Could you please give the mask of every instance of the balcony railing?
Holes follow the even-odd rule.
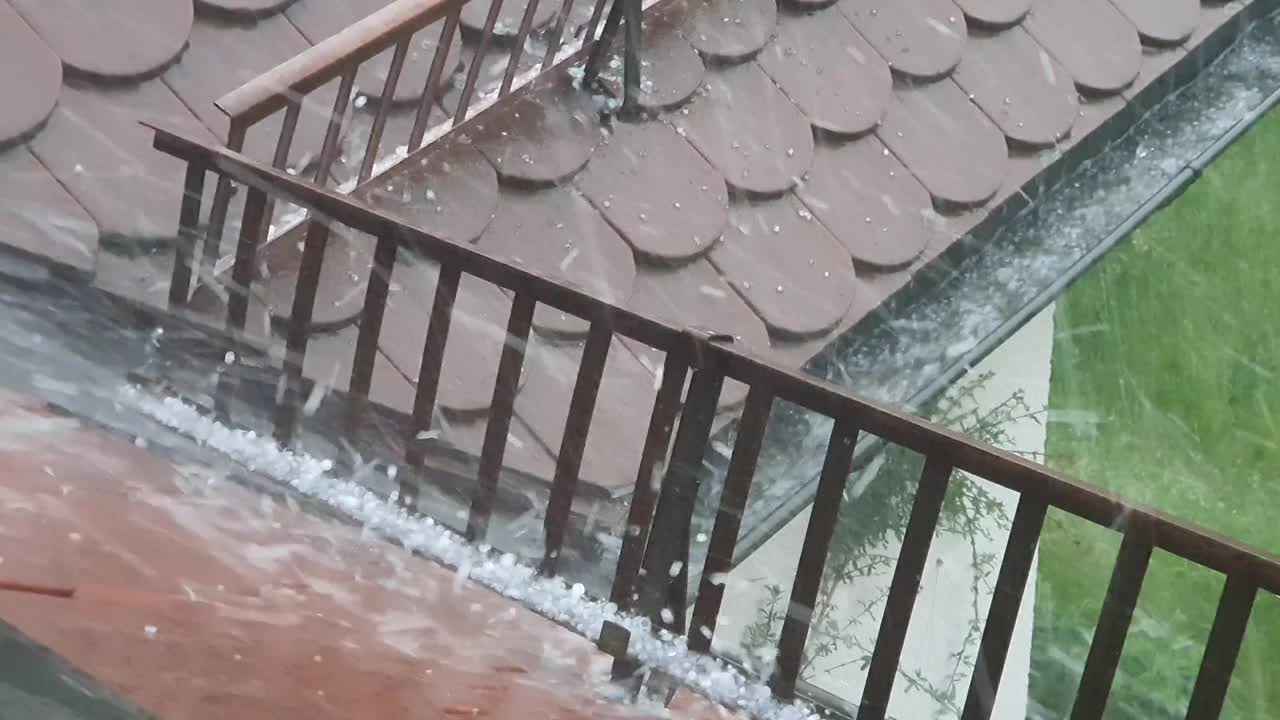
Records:
[[[545,513],[542,573],[555,575],[608,349],[615,335],[665,352],[664,372],[645,438],[610,600],[670,631],[685,632],[690,524],[720,387],[728,379],[749,387],[686,635],[690,649],[710,653],[724,588],[714,578],[730,569],[744,503],[749,494],[770,410],[781,400],[832,419],[833,427],[778,646],[772,689],[781,699],[794,697],[812,613],[859,434],[869,434],[925,457],[857,716],[858,720],[884,719],[942,502],[954,472],[961,471],[1012,490],[1019,496],[963,711],[964,720],[989,719],[1047,510],[1052,507],[1123,535],[1072,712],[1073,719],[1102,717],[1152,552],[1161,549],[1225,576],[1225,584],[1191,697],[1187,718],[1218,717],[1258,590],[1280,596],[1280,559],[1093,487],[811,377],[770,364],[711,333],[673,325],[609,303],[468,246],[450,243],[333,191],[225,149],[155,127],[155,148],[186,162],[188,188],[199,188],[207,172],[247,187],[243,227],[256,227],[269,201],[290,202],[311,212],[316,224],[338,224],[376,237],[375,267],[366,293],[349,387],[355,397],[367,399],[390,279],[400,249],[407,247],[439,264],[440,276],[430,317],[406,448],[410,465],[422,461],[413,439],[430,424],[454,302],[463,273],[510,291],[513,301],[465,532],[470,541],[483,541],[489,525],[533,312],[540,303],[590,323]],[[307,345],[305,300],[314,296],[316,272],[305,272],[298,278],[294,313],[288,322],[289,353],[280,371],[290,383],[298,382]],[[259,235],[247,231],[240,236],[226,321],[229,330],[242,329]],[[601,648],[616,656],[615,673],[620,679],[633,672],[626,630],[612,625],[601,635]],[[298,396],[283,394],[274,417],[278,437],[291,437]],[[199,216],[201,193],[187,192],[180,222]],[[305,252],[314,259],[321,234],[307,233]],[[417,490],[404,481],[401,497],[412,498]]]
[[[559,14],[548,32],[538,35],[546,46],[540,61],[534,68],[520,72],[538,5],[557,0],[528,0],[496,87],[481,87],[481,69],[491,48],[504,0],[492,0],[452,115],[432,128],[431,117],[455,68],[448,67],[450,50],[459,31],[461,9],[468,0],[398,0],[225,95],[215,104],[230,117],[226,146],[241,153],[251,129],[282,115],[271,164],[282,170],[296,151],[295,134],[304,105],[319,90],[338,84],[331,109],[325,112],[326,130],[320,149],[304,148],[314,160],[304,173],[322,187],[336,183],[333,171],[340,155],[360,68],[391,53],[384,81],[354,177],[339,186],[344,193],[358,193],[367,183],[428,142],[459,130],[498,102],[524,91],[535,78],[585,60],[602,34],[605,9],[612,0],[559,0]],[[229,181],[219,178],[203,230],[184,233],[169,292],[170,303],[184,303],[191,296],[192,278],[220,274],[219,256],[233,193]],[[409,134],[393,145],[399,152],[385,152],[384,134],[396,91],[402,83],[422,80],[400,77],[414,39],[437,31],[438,38]],[[253,233],[260,244],[268,240],[275,205],[269,198],[265,206],[245,215],[253,223],[240,227],[240,234]],[[575,2],[592,2],[590,19],[566,38],[566,30]],[[307,235],[325,235],[324,225],[307,225]],[[302,259],[303,272],[316,266],[318,256]],[[296,227],[299,217],[282,223],[281,231]],[[184,228],[196,228],[202,217],[194,217]],[[203,246],[200,259],[194,258],[197,244]]]

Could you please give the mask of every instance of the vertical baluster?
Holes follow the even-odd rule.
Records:
[[[546,39],[547,45],[541,64],[541,70],[546,71],[554,64],[557,54],[563,45],[564,30],[571,13],[575,0],[563,0],[552,30]]]
[[[927,457],[903,539],[901,551],[892,580],[856,720],[884,720],[919,588],[921,578],[952,472],[950,465],[936,457]]]
[[[596,319],[592,324],[585,344],[575,385],[571,398],[566,423],[544,520],[544,556],[539,571],[546,576],[555,575],[569,520],[573,498],[576,492],[584,452],[592,419],[612,340],[612,331],[606,323]]]
[[[344,118],[353,88],[356,67],[349,67],[339,80],[339,87],[328,123],[320,155],[317,161],[314,178],[317,185],[327,186],[333,162],[337,159]]]
[[[1241,576],[1229,575],[1225,582],[1186,715],[1187,720],[1215,720],[1220,716],[1257,594],[1257,585]]]
[[[268,199],[265,191],[256,187],[250,187],[246,197],[239,240],[237,244],[229,287],[225,326],[228,335],[234,338],[242,336],[246,324],[248,307],[252,287],[258,240],[266,223],[266,210]],[[215,400],[215,410],[223,422],[231,420],[231,401],[239,384],[235,369],[229,366],[219,375]]]
[[[235,254],[225,322],[226,330],[235,337],[243,333],[246,323],[248,306],[252,285],[259,239],[266,224],[266,213],[268,197],[265,191],[256,187],[249,187],[242,218],[240,237]]]
[[[523,55],[525,42],[531,27],[533,18],[540,0],[529,0],[520,24],[515,42],[512,48],[499,93],[499,98],[509,93]]]
[[[328,238],[328,228],[324,221],[314,217],[307,223],[302,256],[286,333],[286,351],[284,363],[285,392],[281,402],[277,405],[274,422],[276,439],[282,445],[289,445],[296,427],[296,414],[301,401],[300,395],[307,343],[324,255]]]
[[[272,167],[282,170],[286,168],[300,113],[301,105],[299,101],[291,98],[287,104],[274,151],[272,161]],[[256,241],[259,248],[267,242],[270,229],[271,220],[274,216],[275,208],[275,197],[268,194],[265,215],[267,222],[263,223],[259,229]]]
[[[669,464],[662,483],[643,563],[644,581],[641,586],[638,610],[657,624],[677,634],[683,634],[687,594],[688,556],[692,518],[702,474],[704,457],[724,378],[716,370],[700,368],[693,373]]]
[[[453,120],[455,127],[463,122],[467,117],[470,104],[484,59],[487,55],[493,37],[493,29],[500,12],[504,0],[491,0],[489,11],[484,24],[480,41],[467,72],[463,88],[459,97]]]
[[[605,8],[609,4],[610,0],[597,0],[594,7],[585,32],[583,35],[583,47],[586,47],[596,40],[597,34],[600,28],[600,24],[603,17]]]
[[[295,430],[307,341],[314,312],[314,303],[329,233],[328,221],[312,216],[307,222],[302,256],[286,336],[286,351],[283,369],[284,391],[274,413],[274,433],[278,443],[287,444],[291,441]],[[349,68],[341,77],[318,160],[314,177],[316,184],[325,185],[333,163],[336,159],[343,120],[354,84],[355,68]]]
[[[419,104],[408,142],[409,153],[419,148],[425,135],[431,112],[438,98],[438,94],[453,38],[457,30],[462,2],[455,2],[454,6],[446,14],[436,50],[431,64],[421,100]]]
[[[395,46],[391,62],[376,113],[370,129],[364,156],[357,177],[357,184],[364,183],[372,174],[377,158],[388,115],[393,104],[396,90],[412,37],[412,35],[406,35]]]
[[[689,367],[687,359],[677,351],[670,351],[663,366],[661,382],[655,401],[643,448],[610,598],[621,609],[626,610],[632,608],[639,573],[643,559],[661,483],[660,467],[670,447],[671,434],[681,406],[681,397]]]
[[[175,261],[169,289],[168,301],[171,310],[185,305],[189,300],[195,250],[197,240],[203,191],[207,170],[193,162],[188,162],[184,182],[184,192],[180,212]]]
[[[836,419],[831,433],[794,579],[787,611],[779,637],[776,668],[770,683],[775,694],[787,699],[793,698],[800,670],[812,614],[818,595],[832,537],[836,528],[844,492],[848,481],[858,432],[850,418]]]
[[[689,368],[687,357],[679,349],[668,352],[661,371],[661,382],[656,397],[642,452],[625,528],[610,598],[623,612],[630,610],[635,604],[637,587],[649,537],[661,480],[660,464],[666,457]],[[616,658],[611,671],[613,679],[618,680],[635,675],[640,666],[625,657],[630,633],[622,626],[607,621],[602,629],[599,643],[600,649]]]
[[[377,355],[379,341],[398,245],[397,238],[387,232],[378,237],[375,249],[373,266],[369,275],[353,359],[348,396],[351,403],[347,429],[352,432],[357,428],[359,418],[369,397]]]
[[[411,467],[420,465],[424,461],[425,447],[420,435],[430,429],[437,396],[445,349],[461,275],[460,271],[454,266],[440,266],[439,273],[421,358],[412,417],[411,435],[407,443],[406,463]],[[416,488],[406,487],[410,482],[406,479],[401,487],[400,497],[407,507],[416,507],[414,495]]]
[[[1136,515],[1131,517],[1122,542],[1081,678],[1071,715],[1072,720],[1101,718],[1105,709],[1152,552],[1152,541],[1142,536],[1147,532],[1146,523]]]
[[[688,635],[688,648],[696,652],[709,653],[723,597],[724,582],[715,582],[730,570],[743,515],[757,465],[774,396],[759,383],[750,385],[721,494],[718,510],[713,527]]]
[[[488,423],[482,446],[477,482],[473,496],[466,531],[466,538],[471,541],[480,541],[485,537],[497,490],[512,418],[514,402],[526,352],[535,302],[531,296],[521,293],[515,296],[508,324],[506,339],[500,359],[493,397],[488,414]]]
[[[208,272],[211,279],[218,260],[227,216],[234,188],[228,175],[219,174],[211,206],[209,221],[202,251],[202,261],[198,272]],[[237,118],[231,118],[228,132],[227,147],[239,153],[243,148],[248,126]]]
[[[1048,507],[1044,500],[1024,493],[1020,499],[1014,516],[979,647],[979,654],[971,678],[961,720],[990,720],[1001,682],[1003,670]]]

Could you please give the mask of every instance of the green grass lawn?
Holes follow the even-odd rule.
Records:
[[[1227,153],[1182,197],[1155,217],[1068,292],[1057,307],[1047,449],[1048,464],[1087,481],[1268,550],[1280,554],[1280,114],[1269,115]],[[1169,555],[1157,554],[1145,583],[1107,716],[1137,720],[1183,717],[1222,580]],[[1041,541],[1031,691],[1045,718],[1063,717],[1069,710],[1118,544],[1118,534],[1052,513]],[[1280,602],[1260,594],[1223,717],[1280,718]]]

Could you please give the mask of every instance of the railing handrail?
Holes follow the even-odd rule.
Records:
[[[359,65],[391,47],[403,37],[414,33],[444,17],[449,10],[464,4],[469,0],[396,0],[390,4],[231,91],[216,101],[215,105],[230,117],[251,125],[287,106],[292,101],[313,91],[336,78],[342,68]]]
[[[429,258],[594,323],[605,323],[612,331],[666,352],[701,358],[700,364],[748,385],[768,385],[773,396],[834,419],[850,418],[859,430],[948,463],[952,466],[1102,526],[1139,532],[1151,545],[1231,577],[1244,575],[1260,588],[1280,596],[1280,558],[1274,555],[1090,485],[1026,459],[973,440],[941,426],[851,393],[848,389],[768,362],[738,347],[709,341],[704,334],[599,299],[585,292],[503,260],[473,246],[454,244],[331,190],[304,181],[235,152],[156,125],[142,123],[155,132],[155,149],[307,208],[318,215],[415,249]]]

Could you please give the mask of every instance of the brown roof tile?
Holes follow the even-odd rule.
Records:
[[[970,98],[999,128],[1012,143],[1050,148],[1067,136],[1075,119],[1077,110],[1077,92],[1067,71],[1021,27],[992,34],[974,33],[970,38],[968,51],[952,77]]]
[[[773,0],[693,0],[685,6],[686,17],[684,34],[696,49],[710,58],[723,61],[741,61],[759,52],[774,34],[777,17],[777,3]]]
[[[1178,45],[1191,36],[1199,23],[1200,11],[1200,2],[1196,0],[1112,0],[1116,6],[1136,27],[1143,41],[1153,45]]]
[[[1000,187],[1007,150],[1005,137],[952,80],[946,80],[921,86],[899,88],[895,93],[896,99],[876,133],[879,138],[921,182],[937,202],[960,207],[981,205],[991,198]]]
[[[884,58],[893,70],[912,77],[927,80],[942,77],[951,72],[960,61],[964,51],[967,31],[964,15],[951,0],[840,0],[838,6],[853,25]]]
[[[818,145],[810,178],[795,191],[807,207],[844,245],[855,261],[883,268],[900,268],[918,256],[934,233],[929,220],[934,211],[928,192],[876,136],[867,136],[852,142]]]
[[[205,14],[212,16],[222,16],[240,20],[261,18],[271,16],[292,5],[297,0],[194,0],[195,7]]]
[[[763,322],[707,260],[698,260],[675,269],[644,267],[638,269],[635,287],[629,307],[672,322],[733,335],[739,344],[758,352],[768,352],[770,339]],[[663,353],[625,339],[628,346],[647,367],[656,372],[663,362]],[[721,397],[721,406],[735,405],[745,398],[746,386],[734,382],[726,385]]]
[[[1061,62],[1071,74],[1077,86],[1084,92],[1107,94],[1119,92],[1136,79],[1141,63],[1141,51],[1138,33],[1132,25],[1109,0],[1036,0],[1024,24],[1033,37]]]
[[[729,225],[721,241],[715,245],[709,257],[712,264],[774,333],[786,336],[810,336],[824,333],[839,322],[850,308],[856,282],[854,268],[848,251],[792,194],[777,199],[731,205]]]
[[[971,22],[988,27],[999,28],[1011,26],[1021,21],[1029,11],[1033,0],[955,0],[956,5],[960,7]]]
[[[882,120],[891,98],[892,80],[887,63],[841,15],[830,13],[816,13],[804,15],[786,14],[779,19],[777,37],[758,57],[759,64],[787,97],[798,106],[815,128],[842,134],[856,135],[870,131]]]
[[[671,122],[723,176],[730,186],[750,193],[778,194],[791,189],[812,163],[813,137],[808,120],[755,63],[745,63],[729,67],[708,69],[705,91],[693,100],[687,109],[669,115]]]
[[[350,324],[359,314],[363,305],[372,263],[374,239],[345,227],[332,227],[327,240],[312,317],[312,326],[317,329]],[[280,241],[269,244],[259,256],[258,284],[254,287],[274,318],[281,320],[290,319],[301,262],[304,233],[296,231]]]
[[[496,216],[478,242],[480,247],[544,275],[565,281],[613,303],[625,304],[631,295],[636,270],[632,252],[619,235],[572,186],[532,191],[513,189],[503,190]],[[557,336],[582,337],[587,333],[588,323],[549,307],[539,305],[534,314],[534,328],[540,332]]]
[[[61,93],[58,105],[43,131],[30,144],[33,153],[93,216],[103,237],[116,243],[123,239],[170,240],[175,236],[175,211],[180,204],[184,187],[173,179],[181,177],[186,164],[154,150],[150,131],[139,124],[139,120],[154,122],[213,140],[211,135],[159,78],[138,84],[109,87],[66,86]]]
[[[110,3],[85,3],[74,0],[7,0],[61,59],[69,73],[115,81],[152,76],[174,61],[186,46],[193,22],[193,8],[190,3],[167,0],[120,0]]]
[[[304,362],[304,374],[324,387],[344,392],[348,389],[358,328],[353,326],[331,334],[315,334],[309,341]],[[375,402],[406,414],[411,413],[415,394],[413,385],[398,371],[385,355],[381,353],[376,357],[369,397]]]
[[[225,141],[228,128],[228,117],[213,104],[218,98],[311,46],[283,15],[275,15],[249,24],[199,17],[193,25],[190,45],[178,63],[164,73],[164,81],[205,125]],[[305,96],[290,154],[290,165],[295,167],[307,164],[321,146],[337,87],[330,86]],[[261,160],[271,161],[284,113],[277,113],[252,129],[246,141],[246,153]]]
[[[82,272],[93,271],[98,252],[98,230],[93,220],[25,147],[17,146],[0,152],[0,225],[4,230],[3,243],[21,253]]]
[[[727,193],[722,176],[713,168],[672,128],[660,121],[638,124],[619,124],[588,166],[575,180],[577,186],[641,256],[658,261],[685,261],[704,254],[722,231],[726,220]]]
[[[609,352],[583,457],[582,476],[590,478],[592,483],[611,491],[625,490],[633,484],[657,388],[652,374],[615,337]],[[582,343],[554,345],[535,338],[530,344],[527,360],[527,382],[516,401],[516,411],[546,448],[558,454],[582,354]],[[617,412],[625,406],[627,412]]]
[[[523,473],[535,478],[553,478],[556,462],[552,454],[532,432],[517,412],[509,427],[503,462],[504,468]],[[487,417],[483,415],[460,416],[446,411],[434,417],[432,428],[439,433],[439,438],[426,441],[431,445],[448,447],[475,457],[480,457],[488,425]],[[465,518],[458,519],[465,524]]]
[[[473,140],[501,177],[516,183],[538,185],[556,184],[573,177],[586,165],[601,138],[598,114],[589,95],[580,91],[568,75],[558,75],[548,79],[540,92],[526,94],[489,114],[474,132]]]
[[[680,31],[664,16],[646,18],[642,45],[640,51],[642,69],[640,93],[635,97],[640,107],[655,110],[669,109],[681,105],[690,99],[702,84],[705,76],[705,67],[701,56]],[[601,75],[617,98],[622,94],[622,62],[614,61]]]
[[[408,222],[439,237],[462,243],[469,243],[477,239],[491,221],[498,202],[498,180],[494,168],[471,143],[456,139],[434,145],[431,150],[400,166],[361,191],[360,196],[374,206],[395,213]]]
[[[511,303],[497,287],[471,276],[464,276],[460,284],[445,351],[438,396],[438,403],[447,410],[470,413],[484,411],[490,406]],[[379,347],[403,375],[416,383],[438,274],[435,264],[418,261],[401,253],[392,276],[392,286],[385,313]]]
[[[18,141],[39,128],[53,110],[62,84],[62,66],[58,57],[48,46],[6,2],[0,1],[0,97],[5,98],[5,108],[0,114],[0,148]]]

